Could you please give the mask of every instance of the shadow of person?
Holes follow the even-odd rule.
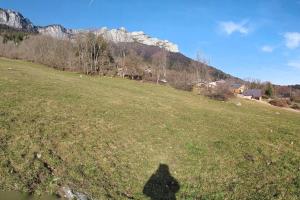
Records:
[[[158,168],[155,173],[151,176],[145,185],[143,190],[143,194],[151,198],[151,200],[176,200],[176,198],[175,194],[179,191],[180,187],[179,183],[178,182],[175,178],[171,176],[168,165],[164,164],[160,164]]]

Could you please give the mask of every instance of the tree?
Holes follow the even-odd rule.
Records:
[[[261,81],[262,80],[250,78],[246,78],[245,81],[248,83],[246,84],[249,89],[263,89],[264,86]]]
[[[106,42],[102,36],[96,36],[96,35],[92,33],[87,33],[89,34],[83,35],[83,34],[78,36],[76,42],[77,46],[77,50],[76,55],[78,56],[79,62],[83,66],[85,74],[104,74],[104,67],[110,65],[110,64],[113,60],[108,47],[108,43]]]
[[[128,70],[126,65],[127,55],[129,52],[128,53],[128,48],[127,46],[130,39],[127,33],[126,33],[122,35],[122,41],[119,37],[118,40],[117,48],[118,50],[116,55],[115,55],[117,58],[117,66],[118,70],[122,72],[122,76],[124,79],[125,73],[123,72],[126,72]]]
[[[265,88],[265,95],[269,96],[267,97],[272,97],[273,96],[273,92],[274,90],[273,85],[269,82],[267,82]]]
[[[125,56],[124,65],[125,69],[123,72],[124,77],[126,75],[130,77],[128,78],[135,79],[141,79],[143,76],[143,71],[141,67],[142,63],[143,65],[143,60],[133,51],[132,50],[128,51],[126,58]]]
[[[166,80],[167,76],[167,54],[166,50],[162,48],[161,50],[156,53],[152,56],[152,63],[154,70],[154,72],[156,76],[156,83],[158,84],[161,79]]]
[[[209,62],[208,59],[206,59],[200,51],[198,51],[196,57],[196,62],[193,63],[196,78],[196,82],[202,81],[206,81],[210,80],[210,76],[208,70],[208,66]]]

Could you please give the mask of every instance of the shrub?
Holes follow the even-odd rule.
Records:
[[[300,96],[293,96],[292,98],[291,96],[291,101],[295,102],[300,103]]]
[[[300,106],[297,104],[293,104],[291,107],[291,108],[296,110],[300,110]]]
[[[269,103],[274,106],[281,107],[289,107],[289,105],[287,101],[288,100],[282,99],[274,99],[273,101],[272,99]]]
[[[274,91],[272,84],[269,82],[266,84],[265,95],[269,97],[273,96],[273,89]]]
[[[193,87],[192,82],[193,78],[191,74],[186,71],[181,71],[170,70],[167,74],[167,80],[169,85],[177,89],[188,91],[192,91]]]
[[[269,99],[270,97],[266,95],[262,95],[262,99]]]
[[[210,97],[209,98],[221,101],[225,101],[229,100],[229,99],[234,97],[234,95],[226,85],[220,85],[213,89],[206,91],[208,92],[204,95],[206,96]]]

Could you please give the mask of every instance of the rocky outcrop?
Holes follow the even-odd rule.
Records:
[[[71,38],[75,36],[76,34],[90,32],[94,33],[97,35],[102,35],[106,39],[117,43],[120,42],[136,42],[147,45],[160,47],[165,49],[171,52],[179,52],[178,46],[166,40],[161,40],[157,38],[153,38],[141,31],[135,32],[128,32],[125,28],[113,29],[110,30],[104,27],[99,29],[93,30],[77,30],[67,29],[60,25],[51,25],[43,27],[39,26],[35,26],[31,23],[29,19],[23,17],[21,13],[10,10],[2,9],[0,7],[0,24],[2,24],[14,28],[28,31],[32,31],[37,32],[41,34],[62,39]]]
[[[143,44],[152,46],[156,46],[167,49],[168,51],[173,52],[179,52],[178,46],[166,40],[161,40],[157,38],[150,37],[150,36],[141,31],[137,32],[129,32],[124,28],[123,27],[119,29],[112,29],[110,30],[106,28],[102,28],[97,30],[91,31],[97,35],[101,35],[106,39],[117,43],[118,42],[137,42]]]
[[[34,26],[29,19],[25,18],[21,13],[11,10],[7,9],[4,9],[0,8],[0,24],[4,25],[17,29],[21,29],[27,31],[34,31],[35,27]]]
[[[43,27],[38,27],[36,28],[37,32],[41,34],[46,35],[53,37],[55,37],[61,39],[67,38],[71,38],[73,34],[72,30],[67,29],[60,25],[51,25]]]

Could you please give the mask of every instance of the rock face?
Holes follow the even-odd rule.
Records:
[[[0,24],[6,25],[14,28],[29,31],[34,31],[44,35],[49,35],[47,36],[55,37],[61,39],[71,38],[80,33],[84,33],[91,32],[97,35],[102,35],[106,39],[117,43],[120,42],[136,42],[147,45],[156,46],[163,48],[171,52],[179,52],[178,46],[166,40],[161,40],[157,38],[153,38],[141,31],[135,32],[128,32],[125,28],[113,29],[110,30],[104,27],[99,29],[93,30],[77,30],[67,29],[60,25],[51,25],[43,27],[39,26],[34,26],[28,19],[24,17],[18,12],[13,11],[0,8]]]
[[[101,35],[106,39],[117,43],[118,42],[136,42],[147,45],[156,46],[163,48],[171,52],[179,52],[178,46],[166,40],[161,40],[157,38],[153,38],[147,35],[143,32],[142,31],[136,32],[129,32],[124,28],[123,27],[119,29],[112,29],[110,30],[104,27],[100,29],[91,31],[97,35]]]
[[[25,18],[21,13],[13,11],[14,10],[4,9],[0,8],[0,24],[7,25],[7,26],[28,31],[32,31],[34,30],[34,26],[29,19]]]
[[[82,33],[86,33],[90,32],[95,34],[99,36],[100,35],[102,35],[105,39],[116,43],[123,42],[136,42],[147,45],[156,46],[163,48],[171,52],[179,52],[178,46],[166,40],[161,40],[157,38],[153,38],[147,35],[143,32],[142,31],[136,32],[128,32],[125,28],[113,29],[110,30],[105,27],[101,28],[102,29],[90,30],[77,30],[67,29],[59,25],[49,25],[51,26],[44,27],[40,27],[37,29],[39,33],[50,36],[60,38],[69,38],[74,36],[77,34]]]
[[[67,29],[60,25],[50,25],[48,26],[42,27],[38,27],[36,28],[37,32],[41,34],[46,35],[53,37],[55,37],[61,39],[70,38],[73,34],[72,30]]]

